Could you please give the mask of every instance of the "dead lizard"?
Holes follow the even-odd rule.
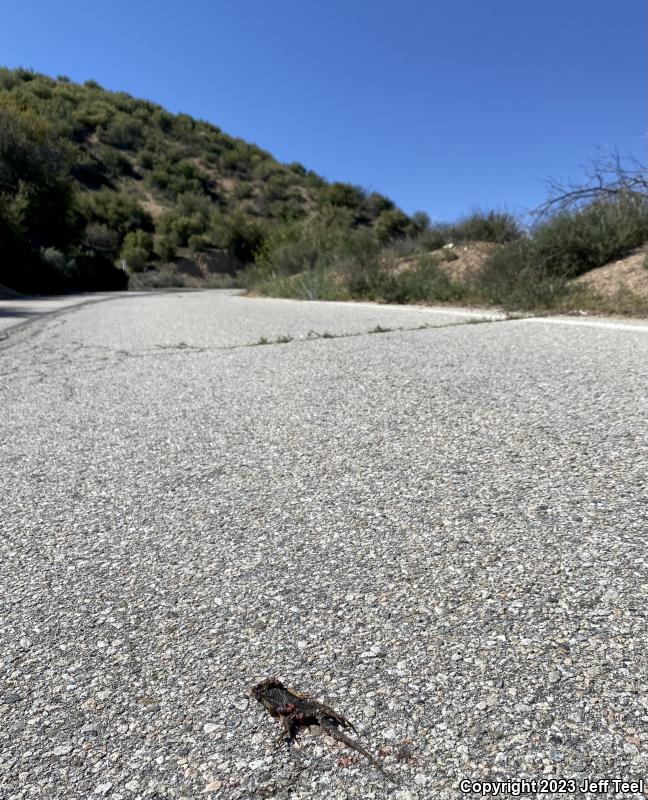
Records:
[[[282,724],[281,740],[285,740],[290,744],[295,738],[299,728],[317,725],[330,737],[350,747],[365,757],[386,777],[394,783],[399,783],[393,776],[386,772],[378,761],[358,743],[343,733],[341,729],[350,729],[357,735],[357,731],[351,722],[328,706],[288,688],[278,678],[269,678],[252,687],[251,693],[265,708],[272,717],[279,718]]]

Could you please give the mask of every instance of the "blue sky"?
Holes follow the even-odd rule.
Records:
[[[298,161],[332,180],[345,180],[389,195],[407,212],[423,209],[434,219],[450,219],[479,207],[505,209],[516,213],[536,206],[545,196],[547,178],[579,177],[579,168],[605,146],[645,158],[647,122],[646,0],[337,0],[130,0],[23,0],[5,4],[0,32],[0,64],[83,80],[93,78],[106,87],[158,102],[175,112],[183,111],[219,125],[224,131],[257,143],[283,161]]]

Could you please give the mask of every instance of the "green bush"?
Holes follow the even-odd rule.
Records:
[[[138,164],[141,169],[148,170],[153,170],[155,166],[156,160],[156,154],[151,150],[143,150],[138,153]]]
[[[511,242],[491,255],[484,265],[478,279],[479,290],[487,301],[504,305],[509,308],[531,309],[555,307],[564,303],[575,290],[567,283],[570,279],[625,255],[648,240],[648,204],[645,198],[634,195],[622,195],[615,199],[598,201],[580,209],[560,212],[535,226],[529,237]]]
[[[224,248],[232,255],[244,264],[252,263],[258,250],[262,247],[266,234],[266,230],[264,226],[248,219],[239,213],[230,217],[224,218],[214,224],[214,233],[217,243]]]
[[[144,130],[141,122],[125,114],[119,113],[110,118],[99,130],[99,137],[105,143],[121,149],[131,150],[135,150],[142,144],[144,137]]]
[[[89,221],[103,224],[116,232],[122,241],[128,232],[140,229],[151,233],[154,228],[152,218],[145,210],[136,199],[122,192],[117,192],[105,189],[85,195],[83,205],[86,216]]]
[[[136,272],[144,270],[153,258],[154,253],[153,242],[153,238],[150,233],[140,230],[136,230],[126,234],[120,254],[120,258],[126,260],[129,269]]]
[[[161,159],[155,159],[155,169],[148,174],[146,178],[148,184],[153,188],[158,190],[174,201],[181,195],[189,193],[198,194],[208,194],[214,199],[215,191],[208,176],[194,164],[185,160]]]
[[[492,253],[483,266],[477,278],[477,288],[486,301],[512,309],[530,310],[553,307],[565,293],[567,285],[565,276],[552,275],[543,263],[532,240],[528,239],[521,239],[510,243]]]
[[[71,171],[72,176],[85,188],[92,190],[96,190],[111,186],[111,180],[106,165],[92,155],[83,153],[75,160],[72,166]]]
[[[206,225],[212,214],[214,209],[213,204],[209,198],[202,194],[194,192],[186,192],[177,196],[175,206],[178,213],[185,216],[198,216]]]
[[[83,228],[83,220],[78,207],[77,196],[69,176],[69,150],[53,133],[51,128],[33,114],[21,111],[0,102],[0,283],[22,291],[37,291],[42,280],[49,290],[56,289],[60,278],[56,268],[41,259],[40,252],[52,247],[63,252],[80,238]]]
[[[208,224],[209,223],[198,215],[183,215],[174,210],[163,214],[158,220],[158,230],[173,243],[175,247],[187,247],[190,237],[206,233]]]
[[[270,275],[259,272],[256,268],[248,269],[243,275],[243,285],[261,294],[269,296],[286,297],[304,300],[330,300],[349,299],[349,295],[345,288],[336,280],[336,276],[329,270],[320,267],[293,275]]]
[[[104,101],[94,100],[84,100],[73,114],[73,120],[87,134],[91,133],[96,130],[99,126],[107,124],[113,114],[113,110],[109,104]]]
[[[273,251],[268,261],[270,271],[282,275],[290,275],[307,270],[312,270],[317,264],[320,257],[320,250],[316,241],[305,239],[294,241],[289,241],[277,245]]]
[[[462,300],[466,295],[466,290],[464,286],[450,278],[439,266],[435,259],[428,257],[423,257],[415,268],[399,273],[391,270],[380,289],[380,296],[384,301],[392,303],[414,303],[423,301],[454,302]]]
[[[188,247],[193,251],[200,252],[209,249],[213,244],[209,236],[198,234],[191,235],[188,240]]]
[[[377,217],[382,213],[386,211],[391,211],[395,209],[395,205],[393,201],[387,197],[377,192],[372,192],[366,199],[366,205],[369,212],[372,217]]]
[[[120,237],[115,231],[103,224],[97,223],[90,223],[85,230],[84,239],[84,245],[91,251],[105,255],[110,260],[116,258],[120,247]]]
[[[439,249],[450,242],[446,227],[442,225],[436,224],[418,234],[415,241],[416,247],[420,252],[433,251]]]
[[[154,251],[158,258],[163,262],[169,262],[175,259],[177,254],[176,245],[172,237],[166,236],[160,236],[155,242],[154,247]]]
[[[477,241],[482,241],[498,243],[504,243],[518,239],[522,236],[522,231],[515,217],[507,213],[491,211],[485,212],[479,211],[446,226],[445,234],[448,241],[460,242]]]
[[[537,260],[550,275],[572,278],[621,257],[648,241],[648,200],[643,196],[628,194],[613,200],[595,202],[584,208],[573,212],[565,211],[538,225],[532,235]]]
[[[431,225],[431,221],[429,215],[423,211],[417,211],[412,214],[410,222],[413,235],[417,236],[421,235],[430,229]]]
[[[320,194],[322,201],[336,207],[358,210],[364,206],[365,200],[365,192],[359,187],[347,183],[339,182],[335,182],[323,187]]]
[[[411,230],[411,222],[407,215],[397,209],[383,211],[377,219],[375,225],[375,232],[381,242],[385,244],[395,239],[402,238]]]
[[[118,178],[132,175],[133,171],[131,162],[120,152],[112,147],[104,146],[99,149],[98,158],[98,163],[105,167],[107,174],[114,178]]]

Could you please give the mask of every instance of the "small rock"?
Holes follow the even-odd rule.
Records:
[[[84,725],[81,729],[81,733],[87,738],[96,738],[99,734],[99,729],[94,725],[89,723]]]
[[[203,727],[204,732],[208,734],[215,732],[218,728],[218,725],[214,723],[205,723]]]
[[[60,757],[68,755],[72,752],[73,748],[73,744],[65,744],[55,747],[52,754],[55,756]]]
[[[369,650],[362,653],[360,655],[361,658],[384,658],[386,655],[386,651],[378,644],[373,644]]]
[[[94,793],[100,795],[105,795],[109,792],[112,787],[112,783],[108,782],[106,783],[100,784],[95,788]]]

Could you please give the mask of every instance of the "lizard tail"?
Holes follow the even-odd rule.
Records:
[[[396,784],[400,783],[395,777],[385,770],[378,760],[360,744],[349,737],[341,731],[337,726],[322,719],[319,726],[332,738],[346,745],[361,754],[389,780]]]

